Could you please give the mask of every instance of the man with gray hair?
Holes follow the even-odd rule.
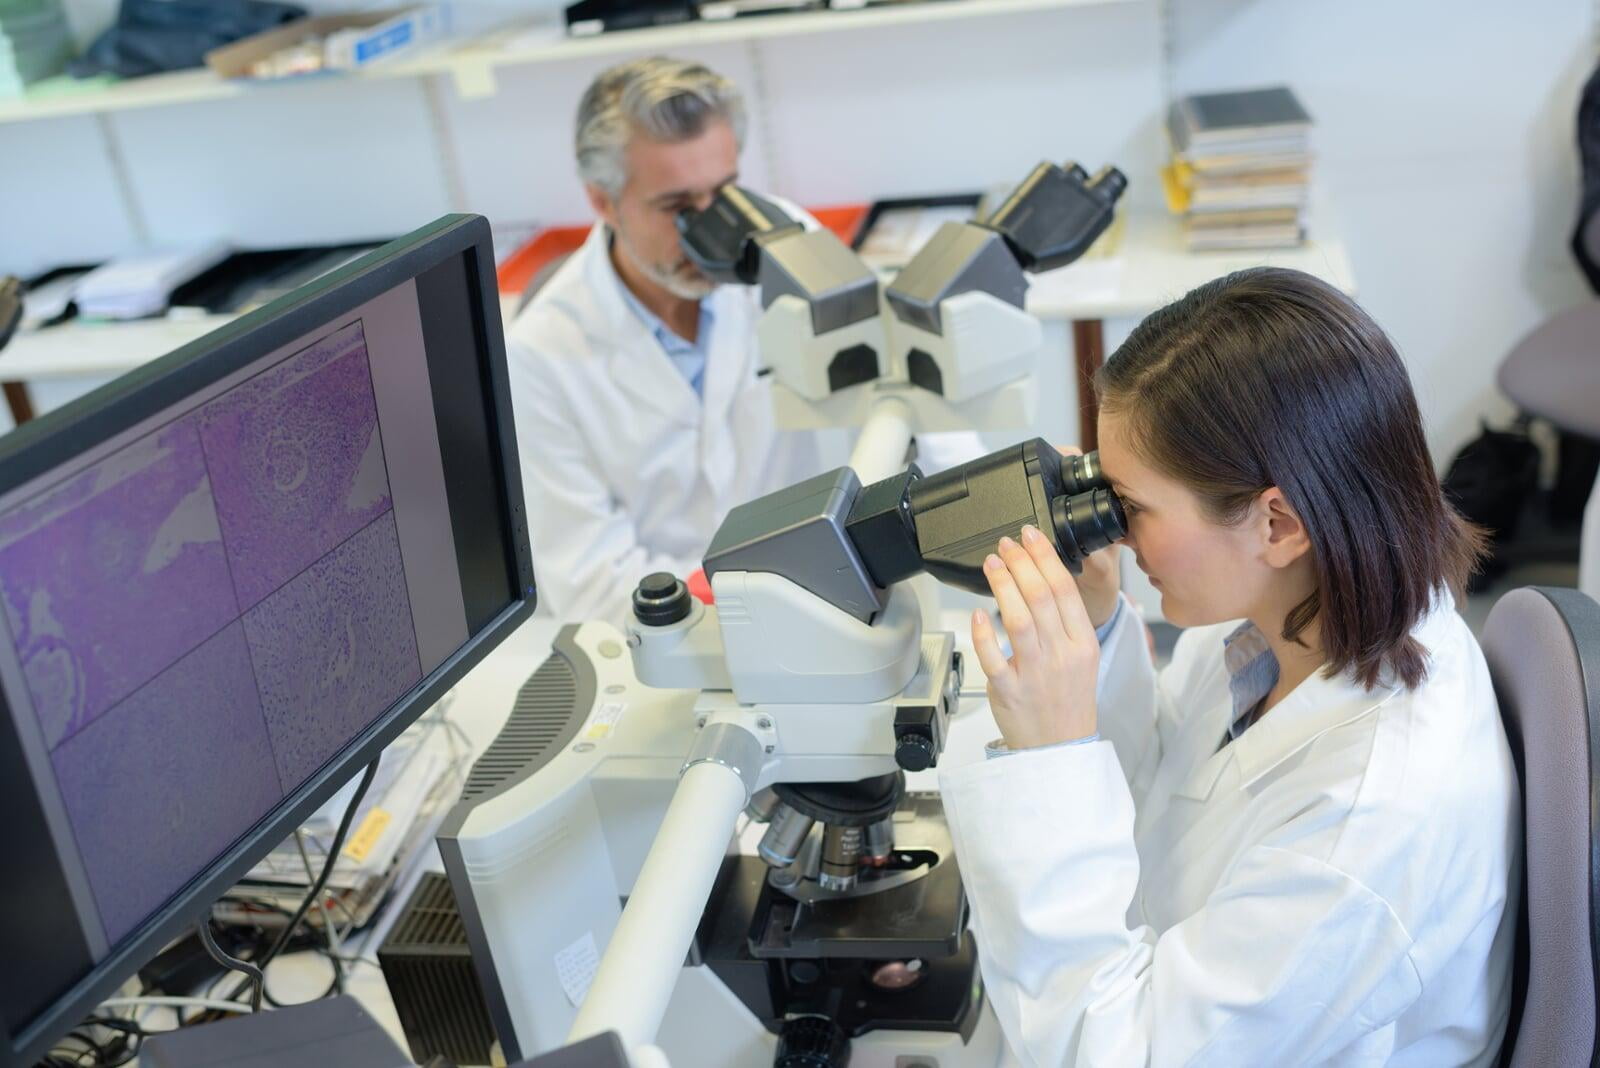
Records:
[[[753,290],[717,286],[690,262],[679,245],[675,217],[686,208],[704,209],[722,187],[736,180],[746,123],[742,97],[729,81],[698,63],[653,56],[603,71],[584,94],[578,110],[575,143],[579,173],[598,220],[585,244],[554,274],[507,330],[508,357],[531,542],[542,604],[560,619],[624,619],[636,581],[652,571],[692,573],[730,507],[819,472],[820,458],[814,434],[776,430],[768,381],[760,375],[755,330],[760,308]]]

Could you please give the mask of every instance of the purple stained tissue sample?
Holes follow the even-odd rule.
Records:
[[[108,938],[114,944],[188,881],[283,797],[257,697],[242,625],[231,624],[57,749],[51,758],[67,813]]]
[[[179,421],[152,433],[0,517],[0,598],[46,744],[52,748],[212,635],[238,614],[199,440],[193,422]]]
[[[248,609],[389,509],[391,502],[362,327],[358,321],[331,334],[300,353],[245,381],[203,408],[200,434],[214,483],[221,528],[241,609]]]
[[[281,781],[291,791],[422,676],[394,519],[388,512],[249,611],[243,617]]]

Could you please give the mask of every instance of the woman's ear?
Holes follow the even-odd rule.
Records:
[[[1262,492],[1257,499],[1258,516],[1263,525],[1262,559],[1270,566],[1278,568],[1287,567],[1306,554],[1312,547],[1305,525],[1280,489],[1273,485]]]

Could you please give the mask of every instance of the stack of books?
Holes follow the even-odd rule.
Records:
[[[0,0],[0,98],[19,96],[30,84],[61,72],[74,53],[74,47],[60,0]]]
[[[1290,89],[1281,86],[1251,90],[1191,95],[1172,103],[1166,122],[1172,149],[1172,160],[1162,172],[1169,209],[1184,217],[1188,247],[1193,251],[1279,248],[1300,245],[1305,239],[1311,162],[1310,137],[1312,119]]]

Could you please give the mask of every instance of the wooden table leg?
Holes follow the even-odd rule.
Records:
[[[1077,378],[1079,430],[1078,444],[1087,452],[1097,448],[1097,427],[1098,405],[1093,383],[1094,376],[1105,360],[1103,321],[1098,319],[1072,321],[1072,340]]]
[[[17,381],[7,381],[0,383],[14,423],[19,426],[33,418],[34,412],[32,402],[25,383]]]

